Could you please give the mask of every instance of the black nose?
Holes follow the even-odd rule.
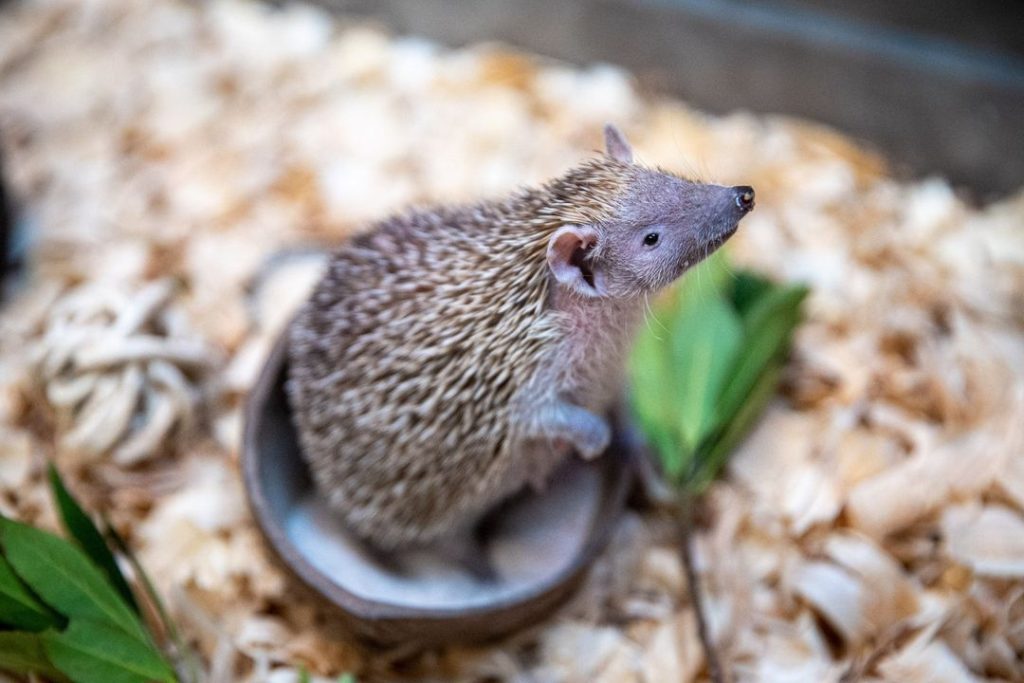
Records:
[[[737,207],[746,213],[754,209],[755,203],[755,192],[753,188],[749,186],[736,186],[732,188],[734,193],[734,200]]]

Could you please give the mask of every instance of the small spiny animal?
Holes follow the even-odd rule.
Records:
[[[390,552],[442,543],[469,532],[489,509],[530,483],[539,488],[569,452],[591,459],[604,452],[612,436],[606,415],[621,392],[626,354],[645,309],[646,296],[666,286],[724,242],[754,205],[754,189],[703,184],[634,163],[628,142],[615,127],[605,128],[606,154],[585,162],[539,188],[524,189],[503,200],[458,207],[443,206],[390,217],[347,242],[331,256],[326,273],[290,327],[288,392],[302,449],[316,484],[350,529],[379,551]]]

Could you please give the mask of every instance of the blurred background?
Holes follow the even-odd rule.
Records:
[[[942,175],[977,200],[993,199],[1019,188],[1024,176],[1024,5],[998,0],[915,2],[776,0],[571,0],[506,2],[441,0],[405,1],[316,0],[334,14],[370,18],[399,33],[420,36],[453,46],[496,41],[579,64],[606,62],[629,68],[641,89],[676,94],[702,110],[719,113],[737,110],[793,115],[832,125],[885,154],[901,175]],[[267,6],[285,7],[286,0],[268,0]],[[9,15],[19,2],[3,0]],[[16,35],[8,48],[20,45]]]
[[[901,164],[919,173],[938,172],[989,197],[1018,188],[1024,176],[1024,5],[998,0],[928,2],[860,0],[572,0],[468,3],[446,0],[365,2],[324,0],[323,6],[377,17],[397,29],[456,45],[496,39],[543,54],[582,63],[605,61],[626,66],[649,88],[672,91],[700,108],[720,113],[737,109],[790,114],[828,123],[874,144]]]

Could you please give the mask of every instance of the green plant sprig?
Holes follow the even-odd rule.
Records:
[[[692,553],[693,505],[698,497],[714,479],[773,397],[808,291],[803,285],[776,284],[748,270],[732,274],[720,252],[693,271],[659,302],[635,346],[630,360],[632,410],[660,465],[660,469],[676,493],[671,515],[679,526],[683,566],[689,584],[699,638],[705,652],[710,678],[715,683],[729,681],[712,643]]]
[[[174,683],[180,679],[146,626],[136,598],[119,567],[106,539],[66,488],[55,468],[49,470],[50,491],[70,541],[0,515],[0,669],[23,675],[35,674],[56,682],[93,683],[143,683],[151,681]],[[154,591],[147,591],[147,597],[156,603],[160,617],[166,621],[166,613]],[[133,566],[145,587],[153,585],[134,561]],[[173,625],[163,623],[164,632],[173,632]]]
[[[337,683],[357,683],[356,677],[350,673],[342,673],[337,679]],[[312,683],[312,677],[306,668],[300,668],[299,677],[299,683]]]
[[[703,491],[721,470],[729,456],[756,421],[773,396],[809,289],[801,285],[777,284],[749,271],[731,272],[720,252],[699,266],[654,305],[653,316],[639,336],[630,360],[632,410],[658,459],[663,473],[676,489],[695,495]]]

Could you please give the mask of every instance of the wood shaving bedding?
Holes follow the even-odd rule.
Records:
[[[32,375],[44,400],[54,412],[60,437],[57,446],[65,456],[81,454],[92,460],[107,454],[117,465],[128,466],[153,456],[172,441],[174,428],[188,433],[200,404],[200,391],[191,378],[201,379],[214,365],[217,355],[203,342],[193,337],[179,314],[166,306],[174,293],[173,282],[166,279],[150,282],[134,293],[103,283],[89,283],[72,289],[54,303],[46,319]]]
[[[940,179],[897,181],[878,156],[823,127],[775,117],[701,115],[677,101],[642,95],[625,72],[610,65],[571,67],[490,45],[453,50],[334,18],[300,3],[281,8],[238,0],[205,3],[41,0],[5,8],[0,26],[0,142],[33,244],[29,279],[0,312],[0,512],[53,527],[43,474],[44,457],[55,457],[87,504],[110,515],[150,570],[215,681],[297,681],[303,664],[321,681],[350,670],[370,681],[403,676],[442,681],[692,681],[706,676],[672,530],[653,519],[629,513],[581,593],[549,623],[491,647],[369,654],[338,638],[316,605],[293,594],[265,554],[245,507],[237,465],[241,401],[270,343],[320,266],[315,258],[268,271],[262,265],[281,249],[334,243],[370,220],[410,203],[467,200],[545,179],[600,147],[600,126],[612,120],[625,127],[643,161],[718,182],[756,186],[759,204],[730,245],[735,262],[812,285],[808,322],[798,333],[783,392],[707,497],[708,519],[696,546],[714,637],[738,681],[1022,681],[1024,672],[1024,192],[984,207],[971,206]],[[85,409],[61,413],[82,401],[99,401],[94,423]],[[172,431],[194,409],[195,429]],[[134,437],[146,446],[124,454]]]

